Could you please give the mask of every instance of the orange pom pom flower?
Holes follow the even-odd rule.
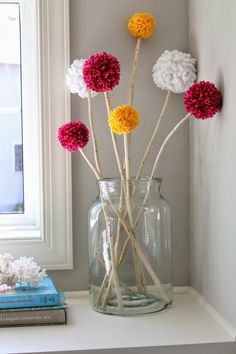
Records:
[[[121,134],[127,134],[129,133],[138,126],[139,122],[139,116],[138,111],[133,108],[132,106],[128,105],[117,106],[114,110],[113,109],[110,113],[108,120],[109,125],[112,131],[113,132],[120,135]]]
[[[131,35],[135,37],[139,37],[142,39],[148,39],[153,33],[155,26],[155,20],[153,16],[149,13],[136,13],[129,19],[128,26],[129,31]]]

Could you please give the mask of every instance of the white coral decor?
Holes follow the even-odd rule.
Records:
[[[47,275],[45,269],[41,269],[39,265],[35,262],[33,258],[21,257],[15,260],[12,255],[8,254],[0,255],[0,285],[4,284],[8,286],[13,286],[17,283],[26,283],[31,286],[36,287]]]
[[[33,258],[21,257],[20,258],[15,260],[13,265],[14,267],[15,274],[17,279],[17,282],[22,283],[26,283],[30,285],[31,286],[36,287],[38,283],[40,283],[47,275],[46,276],[46,271],[45,269],[41,269],[39,265],[35,262]]]
[[[15,274],[14,266],[13,265],[14,259],[11,254],[6,253],[2,255],[0,255],[0,285],[3,284],[5,284],[9,286],[13,286],[17,281],[17,278]]]
[[[165,50],[156,62],[153,67],[152,72],[153,80],[156,85],[163,90],[169,90],[174,93],[182,93],[188,90],[192,83],[194,83],[196,79],[196,59],[192,58],[190,54],[184,53],[180,51],[176,50],[171,51]]]
[[[86,59],[78,59],[74,60],[67,72],[66,79],[66,83],[71,93],[75,93],[79,95],[82,98],[86,98],[88,97],[87,88],[83,78],[83,67],[85,60]],[[90,96],[94,97],[98,94],[92,91]]]

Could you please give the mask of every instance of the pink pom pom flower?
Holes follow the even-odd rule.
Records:
[[[116,57],[112,56],[112,55],[105,52],[101,52],[103,53],[98,53],[91,56],[87,58],[83,66],[83,76],[86,86],[90,89],[96,92],[104,92],[111,91],[115,86],[119,84],[120,78],[120,64]]]
[[[216,113],[220,111],[222,107],[222,95],[221,93],[212,82],[206,81],[201,81],[192,85],[186,92],[184,96],[184,104],[188,112],[192,114],[195,118],[200,119],[205,119],[213,117]]]
[[[77,151],[79,149],[84,148],[87,144],[89,140],[89,131],[85,125],[80,121],[72,121],[74,122],[69,122],[62,125],[58,130],[58,139],[63,148],[71,152]]]

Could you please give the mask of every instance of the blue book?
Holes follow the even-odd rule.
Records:
[[[35,288],[22,284],[16,284],[14,292],[10,293],[0,293],[0,309],[18,308],[35,307],[56,306],[60,305],[64,303],[64,296],[63,292],[59,292],[55,287],[51,278],[47,277]]]

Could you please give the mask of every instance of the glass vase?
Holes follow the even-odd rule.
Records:
[[[98,181],[100,196],[90,207],[88,220],[89,244],[90,301],[95,310],[104,313],[118,315],[135,315],[156,312],[162,310],[172,303],[171,226],[170,208],[166,200],[160,194],[161,179],[156,178],[151,180],[147,178],[138,180],[132,179],[128,181],[122,181],[118,179],[107,179]]]

